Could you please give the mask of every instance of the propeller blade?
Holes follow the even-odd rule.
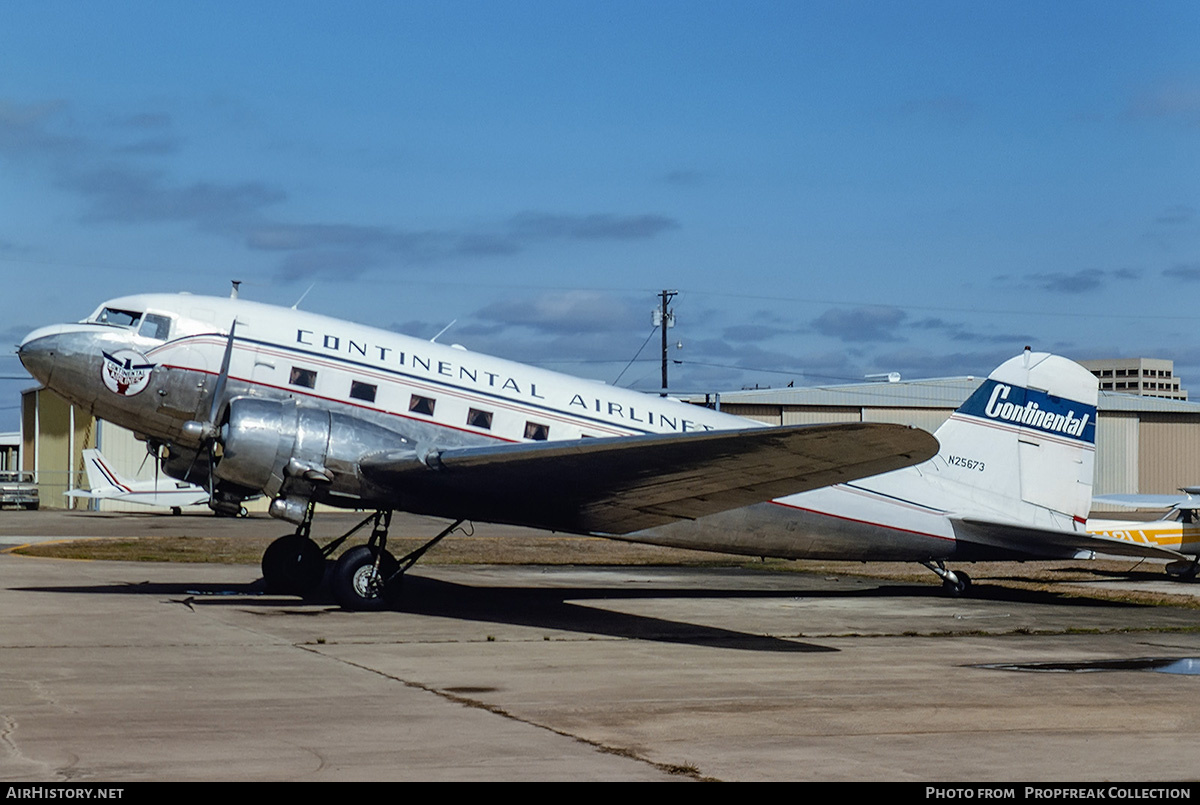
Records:
[[[208,449],[208,486],[207,490],[210,495],[210,502],[212,501],[212,497],[215,493],[214,465],[216,461],[215,450],[216,452],[216,441],[215,438],[209,442]]]
[[[148,440],[146,443],[146,449],[136,475],[140,476],[147,460],[153,455],[155,460],[154,467],[154,490],[157,494],[160,485],[158,485],[160,460],[159,449],[159,445],[152,445]]]
[[[224,395],[228,379],[229,370],[235,337],[236,317],[231,324],[228,338],[223,357],[219,374],[214,387],[207,424],[215,428],[217,418]]]
[[[156,445],[154,449],[154,487],[156,494],[159,489],[159,473],[161,464],[160,447]],[[149,450],[146,454],[149,455]]]

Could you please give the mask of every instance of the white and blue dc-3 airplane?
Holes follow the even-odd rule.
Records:
[[[262,562],[265,581],[274,590],[303,594],[323,581],[325,562],[350,535],[371,522],[369,543],[343,551],[329,576],[333,594],[346,609],[384,609],[403,574],[425,551],[465,520],[505,523],[654,544],[772,557],[916,561],[936,572],[952,594],[967,590],[967,574],[944,568],[946,559],[1066,558],[1103,553],[1166,556],[1176,553],[1084,531],[1091,495],[1097,389],[1093,375],[1065,358],[1029,351],[1004,363],[935,434],[904,426],[862,423],[774,427],[710,410],[307,312],[238,299],[166,294],[129,296],[104,302],[83,322],[45,327],[28,334],[17,351],[24,365],[43,385],[96,415],[144,435],[152,451],[166,451],[162,471],[210,491],[212,508],[233,513],[250,495],[267,494],[270,514],[298,526],[268,547]],[[399,561],[386,550],[392,510],[439,516],[454,524]],[[375,511],[355,529],[322,548],[309,537],[316,502]]]

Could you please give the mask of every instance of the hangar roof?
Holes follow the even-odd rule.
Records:
[[[761,389],[720,392],[721,403],[781,406],[821,406],[955,408],[962,404],[986,378],[968,376],[892,382],[874,382],[827,386]],[[1100,391],[1098,409],[1102,411],[1177,413],[1200,415],[1200,403],[1196,402]],[[688,402],[703,403],[706,396],[693,394],[683,397]]]

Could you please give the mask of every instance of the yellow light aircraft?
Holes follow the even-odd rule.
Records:
[[[1188,580],[1195,578],[1200,567],[1200,487],[1187,487],[1179,489],[1184,495],[1112,495],[1096,496],[1093,501],[1135,508],[1168,508],[1168,513],[1158,520],[1142,521],[1089,519],[1086,528],[1090,533],[1175,551],[1181,555],[1180,559],[1166,565],[1166,572],[1173,577]]]

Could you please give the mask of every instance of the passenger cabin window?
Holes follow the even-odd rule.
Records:
[[[433,416],[435,404],[435,399],[413,394],[411,398],[409,409],[410,412],[429,416]]]
[[[535,440],[548,440],[549,425],[532,422],[526,422],[524,439]]]
[[[139,332],[141,336],[163,341],[167,340],[170,333],[171,319],[166,316],[147,313],[143,320]]]
[[[317,373],[315,370],[306,369],[294,366],[291,370],[289,382],[293,385],[309,388],[315,388]]]
[[[351,380],[350,397],[369,402],[374,402],[376,398],[377,386],[358,381]]]
[[[473,427],[491,430],[493,413],[472,408],[468,411],[467,424]]]
[[[110,308],[105,307],[96,318],[97,323],[133,329],[137,327],[142,317],[142,313],[137,311],[132,311]]]

